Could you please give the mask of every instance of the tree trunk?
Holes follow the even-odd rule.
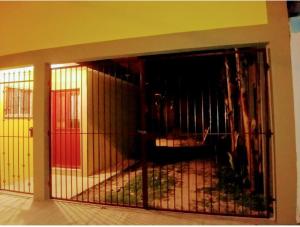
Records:
[[[239,54],[236,49],[235,57],[236,63],[236,71],[239,90],[239,97],[242,115],[243,128],[243,132],[245,140],[245,145],[247,153],[247,158],[248,162],[247,169],[249,177],[251,187],[251,191],[253,191],[255,187],[254,177],[253,168],[251,168],[252,159],[251,152],[251,141],[250,136],[251,132],[250,128],[250,124],[247,107],[246,102],[247,102],[246,97],[246,92],[243,81],[241,68],[240,65],[240,58]]]
[[[225,102],[227,109],[227,114],[229,122],[230,131],[231,137],[231,153],[234,158],[235,156],[235,146],[236,142],[235,137],[234,116],[232,100],[232,95],[231,86],[229,69],[228,62],[227,58],[225,58],[225,63],[224,61],[226,73],[227,92],[227,98],[225,101]]]

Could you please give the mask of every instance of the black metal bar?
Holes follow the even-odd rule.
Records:
[[[28,131],[28,175],[29,183],[28,181],[29,188],[29,192],[31,192],[31,176],[30,172],[31,168],[30,161],[31,155],[32,157],[30,146],[30,136]],[[29,83],[29,95],[28,106],[27,106],[29,113],[27,118],[28,124],[31,118],[31,109],[30,92],[34,89],[30,86],[32,86],[32,83]],[[29,79],[31,76],[32,72],[30,71],[28,71],[29,75]]]
[[[98,204],[101,200],[101,165],[100,167],[101,161],[100,157],[101,153],[101,125],[100,120],[101,122],[100,114],[101,116],[100,109],[100,96],[101,98],[100,91],[100,77],[102,77],[102,75],[100,70],[100,66],[98,63],[97,68],[97,94],[98,92],[97,102],[98,124],[98,160],[98,172],[99,176],[98,189]]]
[[[220,134],[220,130],[219,119],[221,119],[219,115],[220,114],[219,107],[219,102],[217,97],[217,102],[216,104],[217,108],[216,112],[217,110],[217,133]],[[220,162],[218,154],[219,156],[219,151],[215,151],[217,152],[216,156],[217,158],[215,167],[215,171],[219,171],[216,169],[221,165]],[[220,189],[218,189],[218,211],[220,214],[220,198],[221,194]],[[225,112],[224,117],[225,115],[224,123],[225,128],[226,126],[226,108],[224,107]],[[220,178],[220,173],[219,173],[215,176],[219,176]],[[223,131],[226,132],[226,129]],[[218,143],[220,143],[219,140]]]
[[[270,92],[269,88],[270,82],[270,74],[268,70],[269,70],[267,63],[267,51],[266,49],[263,53],[264,64],[265,84],[265,95],[266,103],[265,107],[266,117],[266,128],[267,132],[266,137],[266,171],[266,182],[267,196],[266,200],[267,210],[267,217],[271,216],[270,215],[270,206],[269,208],[271,201],[271,189],[270,185],[271,175],[271,170],[270,165],[271,167],[270,160],[271,162],[270,142],[272,135],[272,131],[270,119],[270,109],[269,111],[270,103],[269,92]]]
[[[129,170],[128,172],[128,203],[130,207],[131,205],[131,190],[130,186],[132,182],[131,179],[131,174]],[[128,61],[127,64],[127,72],[126,83],[127,81],[126,89],[129,93],[130,87],[129,81],[130,69],[130,65]],[[130,152],[128,149],[127,154],[127,168],[129,168],[131,164],[130,163],[130,156],[129,152]],[[129,96],[127,93],[126,98],[126,102],[127,106],[130,106]],[[127,137],[130,141],[130,130],[127,126],[127,131],[126,131],[128,135]],[[128,109],[128,117],[130,113],[130,109]]]
[[[141,151],[142,157],[141,155],[142,169],[142,180],[143,200],[143,206],[144,208],[148,208],[148,173],[147,160],[146,139],[146,134],[142,133],[141,136]],[[145,84],[145,79],[144,62],[141,62],[140,65],[140,109],[141,107],[140,123],[141,131],[147,132],[146,131],[147,127],[146,126],[146,121],[144,113],[146,113],[146,109]]]
[[[53,190],[53,179],[52,181],[53,173],[53,163],[56,162],[56,152],[55,154],[54,150],[56,147],[56,135],[54,135],[54,129],[52,125],[55,120],[56,108],[56,98],[53,94],[53,90],[55,90],[56,86],[56,79],[54,79],[55,82],[53,86],[53,84],[54,70],[50,70],[51,74],[50,73],[49,90],[50,93],[49,98],[49,110],[51,111],[50,116],[49,122],[50,128],[50,141],[49,146],[50,144],[49,153],[49,158],[50,162],[49,165],[49,169],[50,177],[49,175],[50,187],[50,198],[54,198],[57,197],[57,183],[56,176],[57,178],[56,172],[56,168],[55,171],[55,180],[54,178],[55,189]],[[54,107],[53,109],[52,102],[52,98],[54,101]],[[55,196],[54,196],[53,191],[56,191],[55,192]],[[53,143],[55,145],[52,145],[52,141]],[[53,114],[54,109],[55,111]]]
[[[7,153],[8,159],[7,158],[8,163],[7,161],[8,171],[7,169],[8,177],[8,190],[12,190],[10,188],[10,156],[9,154],[10,152]],[[7,128],[8,131],[7,134],[10,135],[10,130],[8,129],[10,129],[9,125],[10,127],[10,121],[7,122],[8,128],[7,126],[8,130]],[[10,151],[10,142],[8,138],[8,151]],[[10,72],[8,75],[9,79],[10,77]],[[10,105],[9,101],[8,100],[8,105]]]
[[[116,189],[115,188],[116,196],[116,203],[119,204],[118,201],[118,164],[119,166],[118,159],[118,140],[119,142],[118,135],[118,131],[119,133],[118,126],[119,128],[118,121],[118,104],[117,106],[118,98],[118,87],[117,74],[117,70],[115,66],[114,69],[114,88],[115,94],[114,92],[115,100],[115,106],[114,104],[115,112],[115,144],[116,149],[115,160],[116,158],[115,164],[116,162],[115,166],[116,174],[115,173]]]
[[[95,172],[94,174],[95,166],[94,164],[95,160],[95,125],[94,127],[95,123],[94,108],[95,103],[94,102],[94,69],[91,69],[92,74],[91,75],[92,78],[91,83],[91,91],[92,113],[92,160],[92,168],[93,185],[94,188],[95,184]],[[92,190],[93,194],[93,202],[95,202],[95,190]]]
[[[14,166],[15,160],[15,140],[14,136],[15,128],[15,120],[13,120],[12,123],[12,174],[13,188],[14,192],[16,190],[15,187],[15,164]],[[15,94],[16,90],[14,87],[12,90],[12,94],[13,98],[12,99],[12,103],[13,107],[12,108],[13,114],[15,114]],[[13,77],[13,81],[15,81],[16,80],[15,75],[15,73],[12,73]],[[19,109],[16,110],[18,111],[17,115],[19,115]]]
[[[81,162],[80,160],[81,168],[81,185],[82,197],[82,201],[84,201],[84,196],[83,198],[84,192],[83,194],[84,189],[83,185],[84,179],[84,166],[83,149],[84,151],[83,142],[83,107],[82,103],[83,91],[83,68],[84,67],[80,66],[80,86],[81,90],[80,97],[80,144]]]
[[[69,106],[70,104],[69,110],[70,108],[70,113],[68,115],[70,119],[69,120],[69,128],[73,131],[74,126],[71,125],[73,124],[72,122],[73,118],[72,120],[72,96],[73,94],[72,89],[74,89],[75,89],[75,94],[73,95],[76,95],[76,86],[75,88],[72,87],[73,76],[72,69],[69,70],[70,74],[69,76],[70,78],[70,101]],[[70,152],[70,172],[71,176],[70,178],[71,182],[70,187],[71,197],[72,199],[73,185],[73,164],[72,153],[74,152]],[[72,139],[72,134],[70,134],[70,139],[69,146],[72,151],[73,146]],[[75,138],[76,136],[76,130],[75,132]],[[76,102],[77,101],[75,101],[74,106]]]
[[[198,211],[198,194],[197,190],[198,182],[198,157],[194,160],[195,164],[195,200],[196,198],[195,203],[195,210]],[[194,96],[194,103],[193,107],[194,117],[194,136],[196,139],[197,133],[197,108],[196,99]]]
[[[187,116],[186,122],[187,120],[187,135],[189,139],[190,135],[190,122],[189,113],[190,115],[189,106],[189,95],[187,90],[187,104],[186,102],[187,107],[186,112],[187,110],[186,118]],[[188,195],[188,209],[190,212],[190,162],[188,161],[187,163],[188,167],[187,174],[188,180],[187,184],[188,184],[187,188],[188,192],[187,191]]]
[[[168,128],[169,124],[168,126],[168,112],[170,107],[168,101],[170,101],[169,94],[166,94],[166,105],[165,110],[166,120],[165,124],[166,130],[166,138],[168,138],[169,129]],[[166,171],[167,187],[167,209],[169,209],[169,187],[168,170],[168,163],[166,163]],[[174,138],[171,139],[174,141]]]
[[[81,133],[77,131],[79,130],[79,124],[81,124],[81,122],[79,122],[78,112],[79,108],[78,105],[79,99],[78,101],[78,96],[82,96],[82,88],[78,89],[78,67],[76,67],[75,70],[75,88],[79,90],[79,94],[74,97],[76,97],[75,104],[75,128],[76,132],[75,137],[75,149],[77,149],[78,145],[79,142],[80,144],[80,141],[78,141],[78,133]],[[76,153],[75,156],[75,165],[76,171],[75,175],[76,179],[76,200],[78,201],[78,197],[77,195],[79,194],[78,191],[78,157]],[[81,152],[79,149],[79,159],[81,155]]]
[[[63,70],[64,74],[64,80],[65,78],[64,85],[65,88],[64,93],[64,122],[65,128],[69,126],[67,126],[68,121],[67,110],[67,74],[66,69]],[[64,150],[65,174],[65,187],[66,199],[68,195],[68,186],[67,181],[68,183],[67,165],[68,161],[67,162],[67,157],[66,150]],[[64,131],[64,140],[65,138],[64,144],[66,148],[67,145],[67,133],[68,132]]]
[[[203,90],[201,93],[201,115],[202,125],[202,129],[203,141],[204,139],[205,124],[204,107],[204,99]],[[206,175],[205,168],[205,161],[202,161],[203,165],[202,168],[203,184],[203,189],[205,189],[205,173]],[[203,212],[205,212],[205,190],[203,190],[202,200],[203,202]]]
[[[208,99],[209,105],[209,130],[213,131],[212,124],[212,101],[211,86],[211,82],[209,82],[208,85],[209,101]],[[213,175],[212,168],[212,161],[213,161],[212,157],[209,157],[210,161],[210,212],[213,212],[213,203],[212,205],[213,196],[212,189],[213,191],[212,179]],[[211,137],[208,138],[211,140]]]
[[[124,205],[125,190],[124,185],[124,156],[126,155],[125,152],[122,152],[121,157],[121,166],[122,168],[121,172],[122,178],[122,205]],[[124,112],[123,108],[124,104],[124,96],[123,92],[124,86],[124,82],[125,81],[121,80],[121,107],[123,112],[122,115],[122,121],[123,123],[124,116]],[[122,122],[121,127],[121,138],[124,138],[124,125]],[[125,150],[126,146],[124,142],[122,140],[121,148]]]
[[[110,202],[112,202],[112,167],[112,77],[112,66],[110,66],[109,71],[109,75],[108,73],[109,79],[109,117],[109,133],[110,131],[109,138],[109,157],[110,163],[109,161],[110,180],[109,178],[110,184]]]
[[[103,76],[104,74],[103,83],[103,119],[104,137],[104,198],[105,204],[107,200],[106,197],[107,188],[106,169],[106,160],[107,162],[106,155],[106,138],[107,140],[106,133],[107,133],[106,130],[106,83],[105,85],[106,79],[106,72],[107,68],[105,64],[103,64]]]

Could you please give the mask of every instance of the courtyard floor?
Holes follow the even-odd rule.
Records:
[[[170,225],[211,224],[237,224],[241,225],[252,224],[275,224],[271,220],[265,219],[251,218],[227,217],[215,215],[207,215],[150,210],[135,208],[129,208],[86,204],[52,200],[40,201],[34,201],[32,197],[14,194],[9,193],[9,194],[0,191],[0,224],[11,224],[15,225],[28,224],[39,224],[50,225],[54,224],[67,225],[75,224],[90,225],[128,225],[126,224],[135,225],[151,224],[158,225]]]

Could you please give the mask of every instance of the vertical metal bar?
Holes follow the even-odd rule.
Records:
[[[24,193],[26,191],[25,186],[26,188],[25,183],[25,174],[26,176],[25,169],[25,115],[22,116],[22,121],[23,127],[22,125],[23,136],[22,134],[23,138],[23,142],[22,159],[23,163],[22,167],[23,171],[23,189]],[[23,85],[23,90],[25,90],[26,86],[25,88],[26,83],[25,78],[25,73],[23,73],[24,80]],[[22,101],[23,106],[25,106],[24,99]]]
[[[109,117],[110,115],[109,120],[109,150],[110,170],[110,179],[109,177],[110,185],[110,203],[112,203],[112,74],[112,65],[110,65],[109,72]]]
[[[190,124],[189,113],[190,115],[189,106],[189,93],[187,90],[187,101],[186,106],[187,104],[186,110],[187,114],[186,118],[187,124],[187,130],[188,138],[190,138]],[[188,185],[188,211],[190,211],[190,163],[188,160],[187,165],[188,163],[188,169],[187,173],[188,177],[188,183],[187,181]]]
[[[50,70],[50,79],[48,82],[49,88],[48,92],[49,92],[48,106],[50,113],[49,123],[50,131],[48,137],[49,135],[49,161],[48,165],[49,169],[49,183],[50,198],[53,198],[53,184],[52,173],[53,175],[52,168],[52,164],[54,161],[53,154],[54,156],[53,150],[55,146],[53,146],[52,142],[54,141],[53,138],[53,126],[52,128],[53,116],[54,116],[52,106],[53,105],[52,100],[52,91],[53,87],[52,82],[53,73],[51,69]]]
[[[183,96],[182,97],[181,84],[181,74],[178,78],[179,94],[179,115],[180,133],[182,133],[182,104],[182,100],[181,100]],[[181,210],[183,210],[183,164],[181,159],[180,164],[180,169],[181,185]],[[180,145],[181,143],[181,135],[180,137]]]
[[[73,183],[72,180],[72,172],[73,168],[72,157],[73,149],[72,144],[73,146],[72,140],[73,134],[74,136],[72,121],[72,94],[73,96],[72,82],[73,78],[72,73],[72,67],[67,69],[66,70],[66,78],[70,77],[70,82],[69,80],[70,85],[68,97],[68,100],[71,102],[68,102],[69,108],[70,113],[66,113],[68,118],[67,124],[70,131],[69,134],[69,148],[71,152],[68,154],[69,162],[70,174],[71,175],[70,180],[70,186],[71,198],[72,196]],[[70,74],[68,77],[68,72],[70,72]],[[67,96],[66,98],[66,104],[67,102]]]
[[[147,158],[146,141],[145,134],[141,134],[141,142],[142,162],[142,179],[143,199],[143,206],[144,208],[148,208],[148,177]],[[141,108],[140,117],[140,123],[141,129],[142,131],[146,131],[147,126],[146,125],[146,120],[144,114],[144,113],[146,113],[147,106],[146,108],[145,85],[145,71],[144,64],[146,63],[141,60],[140,63],[140,104]]]
[[[128,174],[128,184],[127,182],[128,188],[128,204],[130,207],[131,203],[131,189],[130,187],[131,183],[130,168],[129,151],[127,151],[127,168],[129,169]],[[127,86],[126,88],[127,92],[126,99],[126,103],[128,107],[130,106],[129,103],[129,96],[130,86],[129,81],[130,65],[128,61],[127,66],[128,71]],[[127,136],[129,140],[131,140],[130,136],[133,136],[130,131],[128,127],[127,128]],[[128,117],[130,114],[130,109],[128,109]]]
[[[124,102],[123,98],[124,92],[124,78],[122,78],[120,82],[121,82],[121,102],[121,122],[121,138],[125,139],[124,138]],[[121,168],[122,186],[122,205],[124,205],[125,188],[124,187],[124,158],[125,152],[124,154],[125,149],[124,142],[122,139],[121,147],[122,151],[121,156]]]
[[[59,96],[60,102],[59,100],[60,106],[60,112],[59,131],[60,141],[59,145],[60,149],[60,175],[61,191],[60,198],[63,198],[63,187],[62,178],[63,180],[62,173],[62,168],[63,170],[62,161],[62,93],[63,95],[62,86],[62,71],[60,67],[59,71],[59,75],[60,87]]]
[[[115,104],[114,108],[115,108],[115,144],[116,149],[115,152],[116,153],[115,156],[116,159],[115,164],[115,172],[116,170],[115,177],[116,185],[115,189],[116,195],[116,202],[118,205],[118,151],[119,153],[118,140],[119,136],[118,129],[118,110],[117,105],[118,99],[118,95],[117,90],[118,92],[117,75],[117,70],[115,67],[114,74],[114,83],[115,81],[114,87],[115,95],[114,93],[115,99],[114,104]]]
[[[270,182],[271,178],[270,171],[271,173],[270,165],[270,161],[271,157],[270,152],[271,145],[270,147],[270,142],[272,134],[271,128],[270,117],[270,113],[269,106],[270,108],[269,91],[270,79],[269,77],[270,75],[268,71],[268,65],[267,59],[268,61],[267,55],[267,51],[266,49],[263,53],[263,58],[265,82],[265,96],[266,102],[265,106],[266,118],[266,127],[267,131],[265,132],[266,138],[266,171],[266,182],[267,196],[266,200],[267,208],[267,217],[271,216],[270,215],[270,211],[269,208],[271,196],[271,191]]]
[[[89,124],[88,124],[90,119],[89,119],[90,117],[88,113],[88,108],[90,108],[91,107],[87,106],[86,115],[87,113],[87,124],[86,128],[87,132],[86,131],[87,145],[87,154],[86,173],[86,179],[87,191],[86,189],[87,195],[87,202],[90,202],[90,195],[89,178],[89,169],[90,165],[89,160],[90,153],[89,148],[89,143],[90,135],[92,134],[90,131]],[[90,101],[88,95],[90,91],[89,83],[90,79],[89,69],[90,69],[89,67],[85,67],[86,69],[86,82],[85,82],[87,86],[87,100],[83,100],[88,103]],[[93,96],[93,93],[92,94]]]
[[[97,82],[98,88],[97,86],[98,94],[97,101],[98,101],[97,105],[98,109],[97,108],[98,122],[98,158],[98,172],[99,176],[98,189],[98,203],[100,203],[101,199],[101,170],[100,165],[101,161],[100,157],[101,153],[101,126],[100,122],[101,120],[100,115],[101,117],[100,110],[100,96],[101,98],[100,91],[100,79],[101,73],[100,66],[98,63],[97,68]]]
[[[165,96],[163,112],[164,116],[165,123],[164,128],[165,128],[165,132],[166,146],[168,147],[169,132],[168,125],[168,103],[169,99],[168,88],[168,82],[166,79],[165,89],[164,87]],[[162,202],[163,197],[162,188],[162,182],[164,175],[163,177],[164,171],[164,164],[160,164],[160,207],[162,208],[163,203]]]
[[[57,120],[57,107],[56,102],[57,94],[56,96],[57,88],[57,70],[53,69],[51,71],[51,78],[50,83],[51,89],[51,95],[49,96],[53,96],[54,102],[54,106],[51,107],[50,110],[55,111],[52,116],[50,120],[50,126],[53,131],[51,135],[51,140],[53,140],[54,145],[50,151],[53,152],[53,159],[54,159],[52,163],[50,164],[55,163],[55,166],[53,165],[50,166],[51,174],[50,178],[51,177],[53,176],[53,172],[52,171],[54,167],[55,180],[54,178],[55,186],[55,198],[57,198],[58,183],[57,178],[57,153],[57,134],[56,130]],[[53,86],[52,81],[54,81],[54,90],[52,87]],[[53,196],[52,191],[52,189],[51,192],[51,196]],[[53,188],[53,185],[51,185],[51,189]],[[50,106],[52,101],[51,99]],[[54,76],[54,80],[53,79]]]
[[[2,93],[3,94],[1,94],[0,93],[0,97],[1,100],[1,96],[2,95],[2,106],[3,106],[2,109],[2,127],[4,127],[4,122],[5,103],[4,89],[4,85],[0,84],[0,92],[1,92],[2,85],[3,87]],[[0,190],[2,190],[2,171],[3,173],[2,169],[2,165],[1,160],[2,162],[3,157],[2,155],[4,152],[4,148],[1,152],[0,150]],[[3,133],[0,137],[2,143],[0,143],[0,146],[1,148],[4,142],[4,135]],[[0,80],[1,82],[2,77],[1,73],[0,76]],[[2,156],[2,159],[1,158]]]
[[[83,127],[83,95],[84,95],[83,92],[88,92],[83,90],[83,80],[84,76],[83,70],[83,66],[80,66],[80,76],[79,74],[81,92],[80,93],[80,145],[81,169],[81,189],[82,201],[84,201],[84,185],[83,187],[84,181],[84,173],[85,175],[84,166],[84,159],[83,155],[84,149],[83,145],[84,133],[85,133]],[[88,100],[84,100],[86,103],[87,101]],[[87,78],[87,73],[86,75],[86,80]],[[84,82],[87,84],[87,81]]]
[[[78,79],[77,81],[78,73],[78,67],[73,68],[75,69],[75,87],[76,91],[75,98],[76,96],[75,103],[75,139],[75,144],[74,146],[76,151],[78,148],[78,142],[79,144],[78,137],[79,124],[78,119],[78,95],[81,95],[82,91],[82,88],[78,89]],[[78,201],[78,165],[78,154],[75,154],[75,165],[76,171],[75,175],[76,179],[75,181],[76,185],[76,201]],[[77,88],[79,92],[77,95]]]
[[[49,103],[49,110],[51,111],[50,116],[49,122],[50,128],[50,142],[51,146],[49,150],[49,161],[50,159],[49,168],[49,172],[51,180],[50,191],[50,198],[55,198],[57,193],[56,188],[56,175],[54,176],[55,173],[53,170],[54,164],[55,162],[56,164],[56,155],[55,153],[56,143],[53,124],[54,124],[55,120],[56,109],[54,93],[53,94],[55,85],[53,85],[53,81],[54,73],[53,69],[51,69],[50,80],[49,84],[50,88]],[[53,191],[53,187],[55,184],[55,188]],[[54,181],[53,182],[53,177],[54,177]],[[54,111],[55,109],[55,113]],[[55,193],[55,197],[54,195]]]
[[[10,120],[8,117],[7,123],[8,127],[7,131],[8,129],[8,150],[7,148],[8,154],[7,152],[8,160],[8,165],[7,163],[8,169],[8,190],[10,190],[10,157],[9,152],[10,154],[9,150],[10,151],[10,127],[8,126],[10,126],[9,122],[10,124]],[[11,75],[9,72],[8,75],[9,80]],[[8,100],[8,105],[9,107],[10,103]],[[8,94],[11,98],[11,94],[8,93]]]
[[[6,161],[5,154],[6,156],[5,147],[5,138],[6,140],[5,131],[5,121],[3,121],[3,173],[4,171],[3,175],[4,177],[3,182],[4,186],[3,184],[3,189],[6,189],[6,166],[5,159]],[[3,97],[5,105],[5,107],[8,106],[8,95],[7,90],[4,84],[3,86]],[[4,73],[4,83],[6,82],[6,73]],[[4,110],[3,113],[3,120],[5,116]],[[6,111],[8,111],[7,108]]]
[[[230,74],[229,61],[226,55],[224,58],[225,73],[226,77],[227,88],[228,106],[228,112],[227,109],[226,105],[225,107],[225,117],[229,122],[229,126],[231,141],[230,139],[231,149],[231,153],[233,153],[235,144],[234,143],[234,108],[232,103],[231,98],[230,79]],[[227,187],[226,185],[224,190],[226,194],[226,208],[225,213],[228,212],[228,198]],[[225,124],[225,130],[227,130],[227,124]],[[235,200],[234,203],[235,205]]]
[[[11,137],[12,143],[12,185],[14,192],[15,190],[15,164],[15,144],[15,120],[18,116],[19,112],[19,109],[17,109],[18,113],[16,115],[15,113],[15,98],[16,86],[17,82],[15,76],[15,72],[12,73],[12,78],[11,78],[13,82],[12,95],[12,133]]]
[[[3,184],[3,189],[6,189],[6,185],[7,181],[6,176],[6,154],[5,150],[6,151],[5,147],[6,137],[7,137],[6,135],[5,124],[5,120],[3,123],[3,167],[4,177],[3,182],[4,186]],[[5,107],[8,106],[8,97],[7,88],[5,87],[6,77],[6,73],[4,73],[4,86],[3,84],[4,88],[4,92],[3,94],[5,103]],[[7,108],[6,107],[6,112],[8,112]],[[5,113],[3,113],[3,116],[5,116]]]
[[[66,130],[68,126],[67,109],[67,71],[66,73],[67,69],[65,67],[63,71],[64,73],[64,110],[64,135],[65,143],[64,141],[65,148],[64,152],[65,170],[65,192],[66,194],[65,199],[69,199],[67,198],[68,192],[68,183],[67,169],[68,167],[66,147],[67,147],[67,130]]]
[[[166,120],[165,124],[166,130],[166,136],[167,146],[169,146],[168,143],[168,137],[169,139],[168,130],[169,132],[168,127],[168,120],[169,122],[168,115],[168,111],[170,107],[168,105],[168,101],[170,101],[170,98],[168,96],[168,92],[167,90],[166,99],[166,107],[165,105],[166,109],[165,112],[166,116]],[[169,192],[168,194],[169,187],[168,182],[169,184],[168,179],[168,163],[165,164],[166,168],[167,174],[166,172],[167,182],[167,207],[169,210]],[[169,81],[166,82],[169,83]],[[163,197],[163,195],[160,196]],[[173,137],[172,139],[174,140]]]
[[[262,176],[262,185],[258,185],[259,190],[261,187],[263,191],[263,197],[265,200],[267,196],[266,189],[266,172],[267,172],[265,168],[266,167],[265,162],[266,164],[266,154],[265,150],[264,143],[265,140],[262,138],[264,134],[263,119],[264,118],[263,113],[265,110],[263,104],[263,92],[261,91],[262,87],[262,77],[266,78],[267,74],[265,74],[265,70],[261,68],[263,67],[263,64],[267,63],[265,62],[264,62],[262,57],[261,57],[263,52],[259,51],[257,51],[256,56],[256,61],[255,65],[256,71],[255,75],[256,89],[256,112],[257,132],[256,132],[258,139],[258,151],[259,151],[258,155],[259,155],[258,159],[261,165],[262,166],[257,168],[261,168],[259,172],[261,171]],[[269,119],[267,116],[265,119]],[[267,178],[267,181],[269,181],[269,178]],[[266,205],[267,209],[269,208]],[[269,211],[263,213],[265,213],[265,214]]]
[[[91,91],[92,101],[92,169],[93,167],[92,171],[93,183],[93,188],[95,185],[94,168],[95,168],[94,164],[95,160],[95,138],[94,140],[95,134],[95,130],[94,123],[95,125],[94,110],[94,104],[95,106],[94,99],[94,69],[91,69],[92,73],[91,75],[92,79]],[[93,202],[95,202],[95,190],[92,190],[93,194]]]
[[[152,200],[152,206],[155,207],[155,198],[156,194],[154,186],[155,184],[155,164],[153,159],[152,161],[152,186],[153,184],[152,191],[153,195],[151,196],[153,197]],[[156,124],[153,131],[154,131],[155,137],[154,135],[155,143],[155,148],[156,146],[157,140],[160,146],[160,139],[156,139],[160,137],[160,132],[158,131],[160,128],[160,122],[157,120]],[[151,90],[151,94],[153,99],[153,92],[151,88],[150,88]],[[154,101],[154,105],[156,106],[156,101]],[[144,66],[144,70],[146,70],[145,68],[145,64]],[[158,110],[158,111],[160,115],[160,110]],[[157,107],[153,107],[153,109],[155,108]]]
[[[18,175],[17,179],[18,177],[18,191],[21,191],[20,184],[20,142],[21,138],[20,131],[20,120],[21,116],[19,114],[18,119],[18,124],[17,128],[18,127],[17,131],[18,131],[17,135],[18,147],[18,162],[17,167]],[[18,73],[18,93],[20,93],[21,89],[20,84],[21,84],[20,80],[21,82],[20,70]],[[18,96],[18,106],[20,109],[20,99]]]
[[[195,161],[195,198],[196,196],[195,205],[196,212],[198,212],[198,194],[197,190],[198,182],[198,156]],[[197,107],[196,100],[195,98],[197,97],[194,97],[194,106],[193,104],[194,108],[194,132],[196,140],[198,138],[197,133]]]
[[[209,129],[212,133],[213,132],[212,125],[212,98],[211,89],[211,85],[210,81],[208,85],[209,93]],[[210,158],[210,211],[212,214],[213,208],[212,199],[213,201],[212,192],[212,174],[213,176],[212,169],[212,161],[213,161],[211,157]],[[210,138],[211,140],[211,137]]]
[[[216,106],[217,110],[216,108],[217,125],[217,130],[218,140],[220,140],[220,135],[221,137],[220,130],[220,118],[219,114],[220,114],[219,108],[219,104],[218,93],[217,94]],[[220,190],[221,190],[219,187],[218,192],[218,211],[220,214]],[[216,172],[219,165],[220,167],[220,165],[218,158],[215,166],[215,170]],[[217,151],[217,158],[218,156],[219,151],[217,149],[216,153]],[[224,125],[226,120],[225,118]]]
[[[174,190],[173,189],[174,197],[174,210],[176,210],[176,175],[175,171],[176,171],[175,165],[176,165],[174,161],[173,168],[173,172],[174,186],[173,184]],[[173,141],[173,148],[175,147],[174,140]],[[174,99],[174,103],[175,105],[175,101]]]
[[[49,178],[49,190],[50,198],[53,198],[53,190],[52,167],[53,160],[52,157],[52,145],[53,147],[52,140],[53,139],[52,132],[52,122],[53,112],[51,106],[52,108],[52,72],[50,68],[50,80],[48,80],[48,95],[49,93],[48,100],[48,107],[50,112],[49,116],[49,125],[50,129],[48,133],[49,145],[49,152],[48,156],[49,164],[48,162]]]
[[[202,134],[204,140],[205,123],[204,118],[204,103],[203,90],[201,93],[201,112],[202,128]],[[205,188],[205,160],[201,161],[203,162],[202,170],[203,178],[203,188]],[[203,212],[205,212],[205,190],[203,190],[203,200],[202,198],[203,202]]]
[[[106,86],[105,82],[106,80],[106,76],[105,71],[107,70],[106,68],[106,64],[104,64],[103,67],[103,76],[104,74],[103,83],[103,114],[104,118],[103,116],[104,136],[104,201],[106,204],[106,194],[107,188],[106,171],[106,160],[107,162],[106,155],[106,139],[107,141],[106,134],[107,134],[106,129],[106,95],[107,91],[106,90]]]
[[[0,190],[2,190],[2,163],[1,164],[2,158],[2,153],[4,152],[4,148],[1,152],[0,150]],[[2,117],[3,117],[2,119],[4,123],[4,113],[5,109],[4,111],[5,106],[4,97],[4,92],[2,98],[3,96],[2,104],[3,102]],[[4,140],[4,135],[0,135],[0,146],[1,148]],[[0,91],[1,93],[2,84],[0,84]],[[2,76],[0,73],[0,82],[1,80],[1,76]],[[1,100],[1,95],[3,94],[0,94],[0,98]],[[3,85],[3,89],[4,91],[4,87]],[[3,127],[3,122],[2,125]]]
[[[135,180],[134,181],[135,197],[135,206],[138,206],[137,199],[137,190],[138,192],[137,185],[137,168],[134,168],[134,176]],[[128,63],[129,67],[130,65],[129,70],[131,67],[131,63],[129,60]],[[132,82],[134,82],[134,77],[133,80]],[[143,115],[140,116],[143,118]],[[143,183],[143,179],[142,180],[142,185]],[[144,113],[146,112],[141,112]],[[141,151],[143,152],[142,149]],[[144,194],[143,197],[144,199]],[[142,138],[141,140],[143,140]],[[141,174],[143,175],[143,173]],[[143,178],[143,176],[141,177]],[[141,73],[141,70],[140,71]],[[141,83],[141,80],[140,81]],[[142,136],[143,138],[143,135]]]
[[[31,167],[30,162],[30,154],[31,156],[30,151],[31,153],[30,146],[30,136],[28,132],[28,175],[29,183],[28,181],[29,188],[29,192],[31,192],[31,180],[30,171]],[[30,114],[31,111],[31,102],[32,101],[28,100],[28,108]],[[33,90],[32,87],[31,88],[33,82],[29,82],[29,92],[31,92]],[[29,113],[28,115],[28,125],[30,125],[29,122],[30,124],[30,119],[31,117]],[[29,71],[29,75],[28,80],[30,80],[32,72],[33,71]]]

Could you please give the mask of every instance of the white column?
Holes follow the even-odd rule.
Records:
[[[293,85],[294,97],[295,127],[296,141],[297,163],[297,221],[299,224],[300,220],[300,167],[300,88],[300,36],[300,32],[298,33],[291,33],[291,55],[292,65]]]
[[[34,81],[33,104],[33,121],[34,126],[33,153],[34,180],[34,200],[45,200],[50,198],[49,181],[49,161],[50,163],[49,154],[50,154],[49,147],[49,136],[50,126],[49,122],[50,116],[49,104],[50,76],[51,71],[49,65],[45,63],[34,64]]]

